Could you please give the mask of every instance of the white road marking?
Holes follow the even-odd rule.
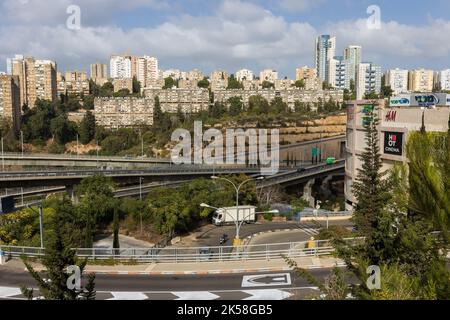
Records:
[[[291,277],[289,273],[285,273],[281,274],[271,274],[257,275],[243,276],[243,278],[241,286],[245,288],[246,287],[259,287],[278,286],[282,286],[291,285]]]
[[[21,294],[21,290],[18,288],[4,287],[0,287],[0,298],[4,298],[14,296],[19,295]]]
[[[174,300],[214,300],[220,297],[221,296],[219,296],[207,291],[192,291],[188,292],[171,292],[171,294],[176,295],[178,298]]]
[[[250,290],[242,291],[252,296],[244,299],[242,300],[283,300],[288,298],[292,296],[292,294],[288,292],[276,289],[271,289],[267,290]]]
[[[111,294],[115,297],[107,300],[144,300],[148,299],[148,296],[141,292],[111,292]]]

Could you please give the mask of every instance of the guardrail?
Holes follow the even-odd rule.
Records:
[[[204,262],[239,261],[264,260],[268,261],[283,259],[284,256],[292,258],[330,255],[335,250],[332,246],[330,240],[322,240],[322,241],[286,243],[242,246],[237,254],[234,246],[201,247],[183,248],[179,247],[173,248],[169,247],[161,248],[154,247],[150,248],[126,248],[122,249],[106,248],[83,248],[75,249],[78,257],[93,260],[101,260],[134,261],[144,263],[181,263]],[[0,250],[4,251],[6,256],[13,258],[24,256],[29,257],[40,257],[44,255],[46,249],[33,247],[22,247],[0,246]],[[344,239],[350,243],[359,241],[364,238]]]

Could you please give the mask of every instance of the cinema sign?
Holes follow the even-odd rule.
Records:
[[[387,154],[398,156],[402,156],[403,154],[403,133],[395,132],[385,132],[384,141],[384,153]]]

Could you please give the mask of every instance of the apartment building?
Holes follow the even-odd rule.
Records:
[[[162,77],[165,78],[171,77],[172,78],[175,80],[178,80],[182,79],[182,75],[183,76],[181,71],[177,69],[171,69],[163,71],[163,73]]]
[[[448,91],[450,91],[450,69],[446,69],[446,70],[439,71],[438,76],[438,82],[440,86],[441,90]]]
[[[21,123],[21,111],[20,98],[19,77],[4,74],[0,74],[0,118],[9,122],[12,126],[13,131],[17,134],[19,132]]]
[[[144,96],[154,100],[157,95],[159,97],[162,112],[175,113],[180,109],[184,113],[195,113],[204,110],[208,110],[210,101],[208,89],[199,88],[197,89],[164,89],[166,90],[159,89],[146,89],[144,91]]]
[[[238,81],[242,82],[245,80],[250,80],[250,81],[254,79],[254,76],[253,71],[246,69],[241,69],[236,72],[235,77]]]
[[[56,100],[57,95],[56,64],[55,62],[48,60],[36,60],[32,57],[28,57],[23,59],[19,58],[15,58],[11,60],[11,67],[12,75],[19,76],[20,96],[20,105],[26,104],[32,109],[35,105],[36,99],[44,99],[52,101]]]
[[[57,87],[58,97],[62,94],[67,95],[77,95],[75,96],[89,95],[89,81],[86,72],[76,71],[68,71],[63,76],[58,71],[57,76],[57,81],[58,89]]]
[[[311,68],[307,66],[305,66],[296,69],[296,81],[303,80],[305,80],[315,78],[317,77],[317,71],[315,68]]]
[[[351,82],[351,75],[352,69],[351,62],[342,56],[337,56],[328,60],[327,65],[328,70],[329,68],[327,83],[331,86],[335,88],[343,90],[346,89],[350,90]]]
[[[131,56],[123,55],[112,55],[110,59],[110,77],[114,79],[117,79],[132,78],[132,58]]]
[[[188,72],[187,71],[186,78],[184,79],[189,80],[196,80],[197,82],[204,79],[205,77],[205,76],[202,71],[198,70],[199,69],[195,69]]]
[[[198,82],[197,80],[193,80],[182,79],[178,80],[178,88],[183,89],[188,89],[193,90],[198,88]]]
[[[292,89],[292,88],[294,85],[294,81],[289,79],[276,79],[274,83],[275,90],[287,90]]]
[[[142,125],[146,125],[151,126],[153,123],[154,99],[150,98],[137,98],[133,97],[115,98],[108,97],[106,98],[95,98],[94,103],[94,112],[97,125],[107,128],[114,129],[125,127],[132,127]]]
[[[270,69],[265,69],[260,72],[260,82],[268,81],[269,82],[275,83],[275,79],[276,81],[278,78],[278,73],[276,70]]]
[[[213,91],[226,89],[228,86],[228,81],[230,76],[226,71],[220,70],[216,70],[211,73],[210,78],[211,90]]]
[[[381,71],[381,67],[377,65],[370,62],[364,62],[359,65],[357,70],[356,87],[357,99],[360,100],[367,94],[374,93],[379,94],[381,91],[381,80],[382,76]]]
[[[433,90],[433,84],[434,74],[433,70],[419,69],[415,70],[413,70],[409,72],[409,91],[414,92],[432,92]]]
[[[97,85],[101,86],[107,82],[108,80],[108,69],[106,64],[96,63],[90,65],[90,77]]]
[[[329,35],[321,35],[316,39],[315,54],[315,65],[317,73],[318,78],[325,82],[329,78],[328,73],[327,62],[335,56],[336,56],[336,38]]]
[[[241,90],[237,89],[233,90],[226,90],[216,91],[214,94],[214,102],[226,103],[232,97],[241,97],[245,107],[248,107],[249,103],[249,98],[252,96],[260,95],[270,102],[271,101],[278,97],[282,99],[290,109],[294,110],[295,104],[296,101],[313,104],[322,101],[322,102],[331,100],[338,102],[343,102],[343,91],[339,90],[324,90],[316,91],[318,90],[310,91],[293,88],[288,90],[263,89],[253,90]]]
[[[349,45],[351,46],[347,46],[344,50],[344,54],[343,59],[344,59],[348,62],[347,71],[350,81],[356,81],[357,71],[357,69],[362,60],[362,48],[361,46],[353,45]]]
[[[395,95],[408,92],[408,70],[405,70],[397,68],[396,69],[392,69],[387,71],[385,79],[386,85],[389,85],[393,91]]]
[[[117,92],[121,90],[127,89],[131,94],[133,91],[133,79],[129,78],[122,78],[124,79],[119,78],[117,79],[113,79],[112,83],[114,88],[114,92]]]

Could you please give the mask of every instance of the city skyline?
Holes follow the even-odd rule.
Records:
[[[450,29],[450,21],[446,14],[450,4],[438,0],[430,7],[408,2],[408,14],[400,9],[406,4],[403,0],[391,5],[386,1],[378,1],[381,12],[381,30],[367,30],[366,22],[369,15],[366,11],[370,3],[366,1],[291,1],[269,2],[225,0],[207,4],[192,0],[187,5],[177,1],[146,1],[134,0],[125,4],[114,1],[89,3],[83,0],[77,1],[81,11],[81,30],[69,30],[66,26],[68,1],[60,1],[40,7],[41,0],[26,0],[18,1],[4,0],[0,5],[0,41],[5,44],[0,53],[0,71],[6,71],[5,59],[18,53],[57,61],[60,70],[88,70],[90,64],[97,62],[107,63],[110,55],[127,53],[139,56],[148,55],[158,57],[162,70],[174,68],[182,70],[200,69],[207,74],[216,69],[224,69],[233,72],[245,68],[256,72],[268,68],[276,69],[281,77],[295,78],[295,68],[305,65],[314,66],[314,41],[319,34],[329,34],[337,38],[337,52],[342,52],[347,45],[362,45],[364,52],[364,61],[373,61],[382,66],[383,71],[396,67],[410,69],[423,67],[438,70],[447,69],[450,47],[439,39],[441,34]],[[336,10],[337,15],[331,16],[331,10],[337,6],[344,10]]]

